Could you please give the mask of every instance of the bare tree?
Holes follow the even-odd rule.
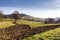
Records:
[[[21,14],[17,11],[14,11],[12,15],[14,19],[15,19],[14,24],[18,24],[16,22],[19,18],[20,20],[20,15],[18,14]]]

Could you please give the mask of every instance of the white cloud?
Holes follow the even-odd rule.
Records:
[[[34,11],[30,11],[28,12],[32,14],[29,14],[36,17],[48,18],[49,17],[53,18],[56,17],[60,17],[60,10],[32,10]]]
[[[60,0],[48,0],[48,1],[43,4],[44,3],[41,3],[45,6],[43,7],[52,8],[60,8]],[[49,3],[49,1],[50,1],[50,2]]]
[[[56,7],[60,7],[60,0],[54,0],[54,2],[52,2],[53,6]]]
[[[47,1],[44,0],[36,2],[36,3],[30,7],[33,7],[38,8],[36,7],[41,8],[60,8],[60,0],[45,0]]]

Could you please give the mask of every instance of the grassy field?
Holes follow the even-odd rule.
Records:
[[[20,24],[25,24],[30,25],[31,28],[34,28],[42,26],[53,25],[58,25],[56,24],[45,24],[41,22],[36,22],[23,20],[18,20],[17,23]],[[0,23],[0,28],[4,28],[9,27],[15,25],[14,23],[13,25],[13,19],[5,19],[1,22]]]
[[[43,23],[39,22],[35,22],[23,20],[22,22],[22,20],[18,20],[17,23],[20,24],[26,24],[31,26],[32,27],[40,26],[41,25],[45,25]],[[5,20],[1,22],[0,23],[0,28],[4,28],[9,27],[15,25],[14,23],[13,25],[13,20]]]
[[[9,27],[14,25],[16,25],[11,23],[13,22],[7,21],[2,21],[4,22],[0,22],[0,28],[4,28]]]

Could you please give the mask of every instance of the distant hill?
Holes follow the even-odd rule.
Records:
[[[35,21],[40,22],[42,20],[39,18],[35,17],[25,14],[19,14],[20,18],[24,20]],[[7,16],[6,14],[4,18],[13,18],[13,15],[12,14],[8,14]]]
[[[22,17],[31,17],[31,16],[24,14],[19,14],[21,18]],[[7,18],[13,18],[13,15],[11,14],[9,14],[4,16]]]

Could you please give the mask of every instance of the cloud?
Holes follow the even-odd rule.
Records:
[[[36,3],[37,4],[33,7],[35,7],[35,6],[39,8],[45,9],[49,8],[47,9],[59,9],[60,7],[60,0],[44,0],[46,1],[42,0],[40,3],[40,1]]]
[[[50,2],[46,2],[45,5],[51,8],[60,8],[60,0],[51,0]]]
[[[28,11],[29,15],[31,15],[37,17],[46,18],[51,17],[52,18],[56,17],[60,17],[60,10],[56,9],[58,10],[30,10]]]
[[[60,0],[57,0],[53,3],[55,7],[60,7]]]

